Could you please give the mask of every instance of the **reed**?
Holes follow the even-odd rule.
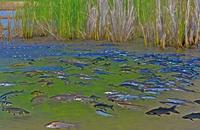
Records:
[[[104,39],[116,42],[123,42],[131,39],[133,36],[135,25],[134,26],[135,20],[135,12],[133,4],[133,0],[109,0],[111,1],[103,0],[97,0],[97,4],[89,8],[89,17],[87,23],[87,34],[89,38],[94,38],[95,40]]]
[[[29,38],[39,33],[41,35],[51,35],[58,39],[83,39],[106,40],[117,42],[124,42],[135,39],[143,36],[145,45],[147,46],[152,44],[164,48],[168,46],[181,47],[190,47],[198,44],[200,40],[200,0],[189,0],[185,1],[179,0],[29,0],[25,0],[26,6],[23,10],[19,11],[22,18],[22,30],[24,37]]]
[[[18,13],[22,18],[22,31],[23,33],[25,38],[29,38],[33,36],[33,34],[42,33],[38,35],[47,35],[47,33],[51,35],[52,35],[58,39],[63,38],[70,39],[79,38],[83,38],[84,36],[85,29],[87,17],[87,0],[27,0],[23,1],[26,3],[24,9],[18,11]],[[32,29],[34,28],[35,30]]]

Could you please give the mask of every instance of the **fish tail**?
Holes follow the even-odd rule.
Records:
[[[175,113],[180,114],[176,109],[177,106],[175,106],[177,105],[173,106],[170,108],[169,108],[171,112]]]

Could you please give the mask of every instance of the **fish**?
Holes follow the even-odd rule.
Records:
[[[200,93],[200,92],[198,92],[194,90],[189,89],[182,87],[175,87],[177,88],[173,88],[170,90],[179,91],[185,92],[196,93]]]
[[[95,99],[93,98],[88,97],[86,96],[78,95],[74,97],[74,101],[79,101],[85,103],[95,103]]]
[[[174,105],[178,106],[182,106],[180,105],[185,106],[189,103],[193,103],[194,102],[183,99],[167,98],[166,101],[160,101],[160,103],[167,104],[171,106],[176,106]]]
[[[44,75],[40,75],[39,78],[42,79],[53,78],[53,76],[46,74],[42,74]]]
[[[141,91],[145,86],[146,85],[141,82],[134,81],[132,80],[128,80],[130,81],[126,81],[120,84],[120,86],[126,87],[130,87],[131,89],[140,90]]]
[[[113,100],[124,101],[135,100],[140,98],[140,97],[136,95],[122,94],[117,94],[115,95],[109,95],[108,98],[111,102]]]
[[[115,57],[115,59],[114,57],[112,61],[114,62],[123,63],[128,61],[128,60],[123,58]]]
[[[4,99],[7,100],[7,98],[11,96],[15,96],[19,94],[21,94],[25,91],[23,90],[19,90],[21,91],[15,90],[17,91],[12,91],[5,93],[0,96],[0,99]]]
[[[108,91],[103,93],[105,93],[105,94],[109,96],[112,95],[120,94],[120,92],[116,91]]]
[[[200,119],[200,113],[192,113],[187,115],[186,115],[181,118],[186,119],[188,119],[193,121],[195,119]]]
[[[74,66],[82,69],[87,66],[89,65],[85,63],[73,63]]]
[[[153,96],[139,96],[140,99],[147,100],[155,100],[157,98]]]
[[[157,87],[152,87],[150,88],[144,88],[143,91],[144,93],[146,91],[157,92],[170,91],[172,89],[170,88]]]
[[[122,101],[116,101],[114,102],[118,104],[117,105],[123,108],[125,108],[130,110],[135,109],[133,110],[137,109],[146,108],[146,106],[138,105],[134,104],[130,102]]]
[[[61,129],[66,128],[68,130],[72,128],[76,128],[78,130],[79,129],[77,124],[64,122],[65,121],[54,121],[50,122],[46,124],[45,125],[46,128],[55,129]]]
[[[57,78],[62,80],[66,80],[66,76],[60,75],[58,75]]]
[[[108,98],[108,100],[113,101],[115,100],[122,101],[136,100],[139,99],[148,100],[152,100],[156,99],[156,98],[152,96],[138,95],[132,95],[119,92],[114,91],[112,92],[105,92],[105,93]]]
[[[180,105],[184,106],[187,104],[183,103],[179,103],[168,101],[159,101],[160,103],[165,104],[172,106],[182,106]]]
[[[160,116],[164,114],[169,115],[170,115],[170,111],[171,112],[178,114],[181,114],[179,112],[175,110],[176,108],[176,106],[171,106],[173,107],[167,108],[161,107],[154,109],[151,110],[145,113],[145,114],[150,115],[156,115]]]
[[[38,95],[40,96],[36,96],[31,99],[31,102],[36,105],[36,104],[40,104],[46,101],[48,97],[45,95]]]
[[[160,92],[152,91],[146,91],[143,93],[147,94],[158,95],[160,94]]]
[[[94,73],[98,75],[109,75],[110,73],[106,71],[105,71],[102,69],[95,69]]]
[[[104,110],[100,109],[97,109],[96,112],[96,114],[106,117],[110,117],[113,116],[113,115],[109,113]]]
[[[79,78],[82,80],[91,80],[93,78],[88,75],[82,74],[81,74]]]
[[[74,76],[82,80],[91,80],[93,78],[89,76],[90,75],[84,74],[75,74],[72,76]]]
[[[14,115],[14,116],[17,115],[21,115],[30,114],[30,112],[26,110],[21,108],[11,107],[4,107],[3,106],[2,111],[6,111]]]
[[[53,99],[54,101],[63,102],[67,101],[71,101],[75,100],[75,99],[77,95],[75,94],[61,94],[59,95],[58,95],[50,97],[50,99]]]
[[[0,87],[8,87],[15,86],[17,84],[11,83],[0,83]]]
[[[97,103],[93,106],[95,107],[106,108],[110,108],[108,109],[114,110],[113,106],[114,107],[113,105],[110,105],[102,103]]]
[[[65,60],[61,59],[60,62],[68,65],[72,65],[76,67],[83,68],[87,66],[88,66],[88,64],[78,59],[69,59]]]

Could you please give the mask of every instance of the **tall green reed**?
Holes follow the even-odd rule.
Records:
[[[107,40],[116,42],[125,42],[142,36],[144,38],[144,42],[146,46],[152,43],[157,46],[164,48],[167,46],[184,47],[189,47],[198,44],[200,35],[200,0],[189,0],[185,1],[179,0],[25,0],[26,4],[25,8],[21,10],[22,20],[23,36],[29,38],[38,33],[43,33],[43,35],[51,35],[58,39],[82,39]]]

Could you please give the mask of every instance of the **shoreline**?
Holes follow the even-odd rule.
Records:
[[[122,48],[125,50],[139,52],[144,52],[149,53],[147,52],[160,53],[176,53],[185,54],[194,52],[194,55],[200,56],[200,46],[199,46],[195,48],[178,48],[178,49],[174,47],[168,47],[164,49],[162,49],[152,44],[148,44],[146,47],[142,38],[122,43],[119,43],[102,40],[98,41],[92,40],[85,39],[87,40],[78,39],[68,40],[57,40],[53,37],[49,36],[47,37],[34,37],[30,39],[25,39],[17,37],[12,39],[14,40],[8,41],[9,40],[1,41],[0,42],[5,43],[5,42],[9,44],[9,42],[13,43],[13,44],[17,43],[38,44],[65,44],[71,46],[83,47],[84,48],[95,46],[105,46],[109,44],[110,45],[117,47]]]

